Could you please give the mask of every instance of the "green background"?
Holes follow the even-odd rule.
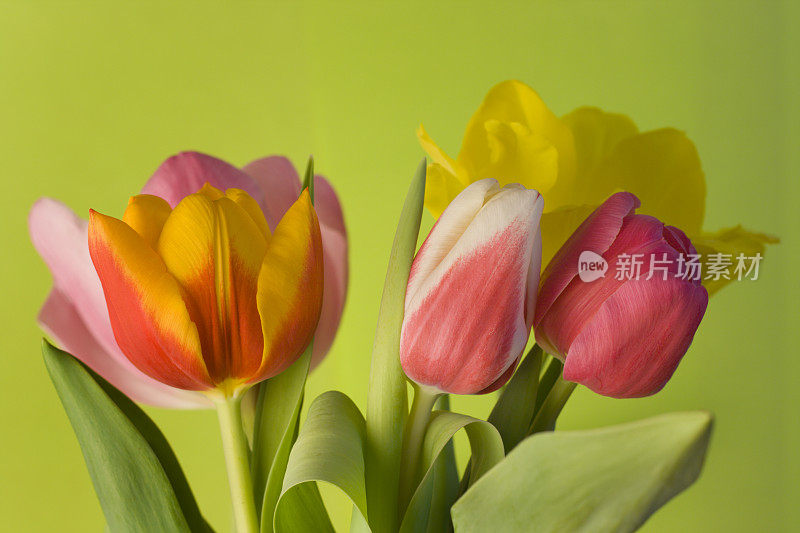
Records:
[[[43,367],[34,317],[50,286],[48,272],[28,241],[25,216],[37,196],[60,198],[82,215],[91,207],[117,215],[163,158],[185,148],[206,151],[239,165],[272,152],[286,154],[301,164],[310,152],[340,192],[351,236],[351,285],[340,333],[328,360],[310,377],[310,395],[338,387],[364,407],[372,337],[389,247],[408,180],[422,154],[413,131],[421,121],[442,147],[455,155],[468,119],[492,84],[515,77],[532,85],[559,116],[585,103],[630,115],[643,130],[670,125],[687,131],[698,147],[708,179],[707,230],[739,224],[780,236],[782,243],[769,249],[758,280],[733,284],[714,297],[692,348],[665,391],[650,399],[615,401],[579,389],[563,416],[563,428],[595,427],[678,409],[708,408],[718,415],[708,466],[698,483],[647,522],[646,531],[787,531],[799,527],[798,335],[798,217],[800,162],[797,8],[777,2],[620,2],[391,4],[157,3],[0,2],[0,158],[2,237],[0,335],[0,531],[102,531],[103,519],[71,429]],[[230,527],[226,481],[214,413],[149,410],[174,444],[207,517],[222,531]],[[488,398],[455,398],[454,409],[485,417]],[[349,514],[340,500],[332,500],[337,520]]]

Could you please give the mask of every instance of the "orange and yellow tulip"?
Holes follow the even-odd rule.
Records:
[[[207,184],[198,192],[186,197],[172,209],[166,200],[146,193],[131,198],[122,220],[91,211],[88,234],[90,254],[102,286],[116,343],[132,364],[151,378],[175,388],[231,397],[240,396],[249,386],[282,372],[301,355],[313,336],[321,313],[323,288],[323,254],[319,224],[307,190],[302,192],[271,233],[259,204],[243,189],[228,189],[225,193]]]

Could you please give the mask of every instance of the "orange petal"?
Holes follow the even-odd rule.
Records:
[[[91,211],[89,230],[89,251],[103,288],[116,341],[123,352],[142,372],[167,385],[188,390],[204,390],[210,388],[212,384],[202,358],[197,328],[190,318],[183,300],[180,287],[166,269],[163,261],[136,231],[120,220]]]
[[[177,205],[165,224],[158,245],[158,250],[170,272],[184,290],[183,294],[192,319],[197,325],[205,363],[215,384],[219,385],[230,378],[234,386],[251,378],[261,364],[263,346],[260,321],[256,304],[257,281],[267,244],[263,231],[246,210],[229,197],[210,194],[211,188],[205,189],[199,193],[188,196]]]
[[[165,200],[156,196],[144,194],[133,196],[130,199],[122,220],[134,229],[154,250],[164,224],[172,209]]]
[[[258,281],[258,309],[260,314],[264,343],[263,359],[259,370],[252,382],[268,378],[278,374],[292,364],[301,354],[311,340],[317,325],[321,311],[323,288],[323,255],[319,225],[307,190],[303,190],[300,197],[284,215],[269,243]]]

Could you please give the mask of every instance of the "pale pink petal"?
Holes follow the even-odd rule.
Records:
[[[94,338],[107,353],[119,352],[110,323],[106,304],[101,285],[93,264],[89,255],[87,221],[75,215],[67,206],[53,199],[43,198],[35,203],[29,214],[28,223],[32,243],[51,271],[55,285],[72,303]],[[127,360],[120,352],[121,359]]]
[[[648,396],[659,391],[671,377],[692,341],[707,306],[708,296],[706,290],[700,285],[673,278],[666,281],[629,280],[609,297],[585,325],[570,347],[564,369],[564,378],[584,385],[602,395],[620,398]]]
[[[197,152],[182,152],[171,157],[164,161],[158,168],[142,189],[142,194],[148,194],[158,196],[167,201],[173,208],[185,197],[198,191],[207,183],[220,190],[235,188],[243,190],[260,202],[263,210],[263,193],[260,187],[248,174],[224,161],[209,155]]]
[[[253,178],[263,192],[263,205],[266,219],[271,229],[274,229],[287,210],[297,199],[301,191],[301,181],[295,168],[288,158],[281,156],[270,156],[253,161],[241,169]]]
[[[159,407],[187,409],[191,408],[210,407],[210,401],[203,395],[173,388],[152,379],[130,365],[121,363],[120,354],[112,356],[99,344],[88,330],[71,301],[59,289],[53,289],[49,295],[38,316],[38,320],[43,330],[63,349],[79,359],[118,389],[135,401]]]
[[[548,264],[542,275],[542,283],[538,297],[533,325],[537,332],[539,323],[562,292],[577,275],[579,255],[584,251],[591,251],[602,256],[614,241],[622,226],[623,219],[634,212],[640,203],[635,195],[624,191],[611,196],[581,224]]]

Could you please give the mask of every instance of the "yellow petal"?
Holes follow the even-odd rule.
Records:
[[[204,390],[213,386],[203,361],[197,328],[191,320],[178,283],[167,271],[164,263],[154,250],[132,229],[124,222],[92,211],[89,226],[89,251],[103,288],[115,337],[119,346],[132,363],[144,373],[165,384],[187,390]]]
[[[240,189],[231,188],[226,191],[225,196],[234,202],[247,213],[259,229],[266,240],[269,240],[271,233],[263,212],[261,208],[255,200],[246,192]]]
[[[546,193],[557,180],[572,183],[575,171],[575,158],[574,143],[570,129],[549,110],[535,91],[518,80],[501,82],[490,90],[479,108],[469,121],[457,162],[466,169],[471,181],[490,177],[498,179],[501,185],[517,182],[529,188],[535,188],[544,194],[547,208]]]
[[[777,244],[780,240],[773,236],[749,231],[739,226],[727,228],[712,233],[705,232],[690,238],[701,257],[703,264],[703,284],[711,296],[736,278],[732,274],[736,264],[736,259],[739,254],[743,254],[747,258],[761,254],[762,258],[765,252],[765,244]],[[730,255],[732,262],[730,279],[721,278],[715,281],[713,278],[705,279],[711,254],[720,253]]]
[[[171,212],[171,206],[163,199],[159,197],[151,195],[142,194],[130,197],[129,203],[123,216],[123,221],[140,235],[154,250],[165,221]]]
[[[248,212],[233,200],[224,195],[212,201],[209,190],[188,196],[179,203],[165,223],[158,245],[158,250],[169,270],[184,290],[186,303],[193,321],[197,324],[205,363],[216,385],[229,381],[233,387],[249,379],[259,367],[263,348],[260,323],[255,298],[259,270],[266,250],[266,242],[263,232],[253,220]]]
[[[628,117],[622,114],[608,113],[593,107],[582,107],[574,110],[562,118],[564,122],[571,130],[574,138],[577,163],[578,176],[587,175],[592,172],[603,159],[608,156],[620,141],[639,133],[635,123]]]
[[[311,340],[318,322],[322,303],[323,279],[323,255],[319,224],[307,190],[304,190],[280,221],[269,243],[258,281],[258,308],[261,318],[264,346],[262,365],[253,381],[271,377],[283,371],[297,359]]]
[[[434,217],[438,218],[444,210],[449,204],[465,187],[457,178],[443,167],[437,163],[428,164],[425,187],[425,205]]]
[[[579,206],[563,206],[555,210],[543,214],[540,223],[542,238],[542,268],[544,269],[555,254],[584,220],[596,209],[596,205],[583,205]]]
[[[652,215],[670,225],[676,226],[688,234],[699,234],[703,223],[706,191],[704,175],[696,148],[683,132],[667,128],[634,135],[619,142],[605,160],[600,163],[590,175],[579,177],[575,184],[571,203],[575,205],[587,204],[598,205],[614,192],[627,191],[637,195],[642,202],[640,213]]]

